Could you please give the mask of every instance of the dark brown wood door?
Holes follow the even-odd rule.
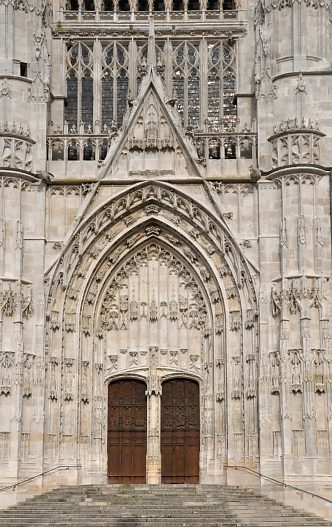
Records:
[[[163,382],[161,412],[161,483],[199,483],[199,455],[200,437],[199,386],[196,382],[185,379],[176,379]]]
[[[145,483],[146,476],[147,415],[145,394],[146,386],[142,381],[129,380],[120,380],[110,384],[108,394],[108,481],[111,483]]]

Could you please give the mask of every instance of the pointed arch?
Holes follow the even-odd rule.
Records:
[[[208,456],[215,458],[217,447],[225,453],[220,462],[227,462],[226,443],[233,445],[228,454],[232,456],[246,456],[250,435],[250,452],[255,452],[257,439],[257,298],[253,278],[254,268],[247,260],[226,222],[202,203],[166,183],[145,181],[123,191],[98,206],[81,221],[73,236],[68,241],[51,275],[47,327],[49,353],[61,367],[61,397],[56,401],[62,409],[61,431],[77,411],[77,419],[85,434],[98,433],[101,439],[105,431],[100,426],[100,416],[105,412],[103,395],[106,383],[122,374],[149,376],[149,351],[152,345],[158,350],[158,367],[162,375],[194,375],[202,383],[201,398],[203,470],[208,471]],[[64,400],[65,395],[77,402],[76,410]],[[79,387],[77,395],[72,393],[73,378]],[[227,416],[226,403],[232,414],[232,421]],[[49,369],[48,376],[54,375],[55,367]],[[47,386],[55,385],[50,377]],[[250,423],[245,425],[248,414]]]

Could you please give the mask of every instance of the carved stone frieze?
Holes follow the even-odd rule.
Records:
[[[297,279],[289,279],[289,288],[280,290],[278,290],[274,286],[271,291],[271,307],[273,316],[280,314],[283,309],[286,309],[289,314],[294,314],[308,308],[320,308],[324,305],[325,297],[322,281],[317,281],[314,279],[309,279],[307,288],[302,286]],[[299,244],[305,242],[304,224],[299,222],[298,227]]]
[[[279,11],[286,8],[291,8],[295,5],[303,2],[300,0],[259,0],[255,10],[255,21],[257,25],[261,25],[264,21],[265,14],[270,12],[274,10]],[[315,9],[324,9],[327,11],[330,7],[330,0],[304,0],[303,5],[307,7],[311,7]]]
[[[166,117],[161,111],[160,105],[152,94],[151,94],[142,112],[139,116],[129,136],[127,146],[128,150],[148,151],[169,150],[175,150],[176,144],[173,134]]]
[[[0,281],[0,311],[4,316],[12,317],[16,312],[21,313],[21,317],[28,318],[32,315],[32,299],[30,286],[21,284],[20,282],[13,282],[15,283],[4,281]]]
[[[303,119],[300,123],[296,118],[284,121],[274,126],[273,133],[268,139],[271,144],[272,150],[272,168],[275,168],[287,165],[296,164],[319,164],[320,160],[320,152],[319,141],[325,134],[320,131],[318,124],[310,119],[306,121]]]
[[[12,137],[2,136],[0,139],[0,155],[1,165],[5,168],[14,168],[23,170],[29,172],[33,171],[33,141],[25,139],[17,139]]]

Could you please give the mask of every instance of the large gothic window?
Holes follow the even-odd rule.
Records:
[[[184,126],[204,130],[208,127],[219,128],[221,124],[233,126],[237,118],[237,109],[234,100],[236,89],[236,61],[235,44],[229,41],[203,40],[184,41],[166,39],[157,41],[155,46],[156,60],[156,71],[163,81],[167,96],[174,98]],[[121,126],[127,109],[129,89],[131,97],[137,97],[142,81],[148,70],[148,45],[146,41],[124,40],[105,41],[94,45],[77,41],[67,49],[67,100],[65,110],[65,118],[70,127],[79,125],[84,121],[85,129],[94,128],[94,123],[99,122],[102,128],[114,125]]]
[[[114,121],[121,126],[126,108],[128,89],[128,49],[119,43],[113,42],[105,47],[103,52],[102,73],[102,121],[103,125],[109,125]]]
[[[147,67],[148,45],[145,41],[138,44],[137,76],[137,91],[139,91],[143,78],[147,72],[148,68]],[[155,46],[156,60],[156,70],[158,74],[162,79],[165,83],[165,63],[166,59],[165,46],[165,41],[158,41]]]
[[[67,102],[65,108],[65,119],[70,126],[78,126],[81,121],[88,125],[93,125],[93,54],[92,47],[81,42],[78,42],[68,49],[67,56]]]
[[[198,125],[200,120],[200,75],[199,52],[199,46],[186,41],[176,45],[175,43],[173,54],[173,70],[172,74],[173,82],[173,92],[177,102],[177,108],[182,117],[185,126],[192,125]]]
[[[235,52],[233,47],[222,42],[208,45],[208,116],[209,122],[213,125],[219,124],[220,119],[224,119],[227,123],[231,123],[235,122],[237,114],[236,106],[234,105],[235,85]]]

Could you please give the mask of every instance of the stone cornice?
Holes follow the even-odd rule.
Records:
[[[53,38],[67,37],[73,39],[102,37],[109,38],[119,38],[146,37],[148,33],[148,24],[140,22],[131,23],[130,21],[122,22],[93,22],[89,21],[83,22],[79,22],[75,21],[71,22],[66,21],[59,24],[53,24]],[[174,38],[195,38],[203,36],[207,36],[211,38],[240,38],[246,35],[248,30],[248,26],[247,22],[232,21],[215,21],[213,24],[201,21],[197,22],[194,21],[190,22],[177,22],[176,26],[172,23],[159,23],[156,28],[156,37],[161,37],[170,35]]]
[[[23,180],[24,181],[32,183],[37,183],[41,181],[44,181],[44,177],[41,175],[32,174],[24,170],[9,168],[1,168],[0,166],[0,178],[3,177],[11,179]]]
[[[329,169],[325,167],[319,165],[305,164],[295,165],[284,166],[280,168],[275,169],[265,173],[263,178],[261,178],[257,183],[262,183],[274,180],[285,176],[302,175],[310,175],[319,177],[328,176],[329,174]]]

